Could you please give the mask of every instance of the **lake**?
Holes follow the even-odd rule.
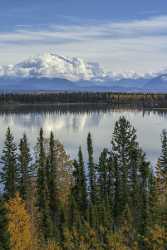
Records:
[[[77,109],[71,111],[69,107],[64,111],[55,109],[44,111],[40,107],[40,111],[31,109],[19,112],[5,112],[5,110],[0,113],[0,126],[1,130],[0,135],[0,150],[2,150],[4,140],[4,136],[8,125],[11,129],[17,142],[18,142],[23,133],[27,134],[29,142],[32,149],[34,146],[41,126],[44,130],[45,136],[49,136],[50,131],[53,131],[56,137],[64,144],[66,151],[70,154],[72,158],[76,156],[79,145],[81,145],[85,156],[86,158],[86,140],[88,132],[91,132],[93,140],[95,157],[96,159],[103,148],[106,147],[111,148],[110,143],[112,136],[114,125],[120,116],[125,116],[137,130],[138,141],[143,149],[147,154],[147,158],[154,164],[155,164],[160,153],[160,148],[161,144],[160,140],[160,136],[162,129],[167,129],[167,111],[163,110],[155,111],[148,111],[129,109],[97,109],[93,110],[88,108],[86,110],[77,106]]]

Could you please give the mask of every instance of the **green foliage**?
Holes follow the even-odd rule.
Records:
[[[85,168],[84,165],[82,151],[80,146],[78,154],[78,161],[74,160],[73,165],[74,169],[73,173],[74,181],[73,187],[71,192],[70,203],[70,219],[71,225],[72,227],[76,227],[79,231],[82,231],[83,228],[82,227],[83,222],[87,220],[88,218],[88,203],[87,188],[85,172]]]
[[[29,187],[30,189],[31,178],[33,175],[34,174],[32,170],[31,159],[32,161],[30,151],[28,144],[26,135],[24,134],[22,139],[20,140],[19,149],[18,161],[19,169],[19,191],[22,198],[22,199],[26,200],[28,197]]]
[[[89,220],[90,224],[92,227],[96,227],[97,223],[97,211],[96,202],[97,196],[96,175],[96,167],[94,162],[93,151],[93,145],[91,135],[89,132],[87,139],[87,143],[88,159],[88,180],[89,198]]]
[[[37,206],[39,211],[40,217],[40,224],[42,233],[45,240],[47,240],[52,237],[52,224],[49,206],[49,199],[47,182],[46,173],[46,155],[44,145],[43,129],[40,130],[40,135],[38,139],[38,143],[37,148],[38,148],[36,164],[37,168]]]
[[[113,163],[109,160],[108,155],[108,150],[104,149],[101,154],[99,158],[99,162],[97,170],[97,176],[98,174],[97,183],[97,189],[98,191],[96,197],[97,195],[97,202],[96,200],[98,212],[98,223],[104,227],[111,227],[112,219],[112,210],[113,194],[114,190],[113,189],[113,183],[112,179],[113,177],[112,173],[113,167]]]
[[[12,135],[10,130],[8,127],[6,135],[5,143],[2,155],[2,169],[0,174],[1,176],[1,182],[4,186],[4,197],[7,199],[14,197],[18,187],[17,185],[18,183],[18,178],[17,159],[17,150],[13,135]]]
[[[90,202],[91,200],[92,204],[94,204],[96,200],[96,178],[95,165],[93,157],[93,147],[91,135],[89,132],[87,139],[87,143],[88,157],[88,165],[89,177],[89,181],[90,197]]]
[[[133,203],[132,199],[138,194],[135,192],[137,188],[136,177],[137,179],[137,171],[138,171],[137,167],[138,153],[139,149],[138,148],[138,144],[136,140],[136,130],[132,126],[129,121],[126,120],[125,117],[120,117],[120,119],[116,122],[113,135],[112,144],[112,152],[114,161],[115,171],[115,192],[117,193],[115,196],[117,200],[114,203],[114,213],[116,217],[115,219],[118,223],[125,209],[128,204]]]
[[[145,159],[145,154],[142,153],[144,152],[141,152],[139,169],[140,173],[140,211],[139,209],[140,215],[140,228],[139,230],[141,235],[144,236],[146,235],[148,227],[148,219],[149,199],[148,187],[150,171],[149,166],[149,161],[148,163]]]
[[[161,150],[161,154],[159,160],[159,165],[161,169],[162,172],[167,174],[167,131],[165,130],[162,131],[161,140],[162,145]]]
[[[158,206],[157,208],[158,200],[158,192],[156,184],[156,176],[155,178],[154,174],[152,170],[150,173],[149,179],[148,186],[149,193],[148,191],[149,207],[148,205],[149,209],[148,214],[149,219],[148,223],[150,227],[151,226],[155,225],[158,221],[159,220],[158,217],[159,217],[158,212]]]
[[[76,161],[74,161],[74,180],[73,195],[75,198],[75,202],[77,203],[77,207],[79,211],[81,216],[86,219],[88,204],[87,190],[86,181],[85,170],[84,165],[82,151],[80,146],[78,154],[78,162]]]

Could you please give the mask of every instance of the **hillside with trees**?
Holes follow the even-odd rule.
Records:
[[[0,179],[1,183],[0,208],[0,250],[165,250],[167,246],[167,131],[163,129],[161,137],[161,151],[156,168],[151,166],[138,142],[135,129],[125,117],[121,117],[115,124],[114,132],[111,136],[111,149],[104,148],[99,156],[99,160],[95,162],[92,136],[89,132],[87,139],[87,156],[85,160],[80,146],[77,159],[71,159],[66,152],[62,143],[51,132],[49,138],[45,138],[43,130],[40,129],[35,148],[31,151],[27,136],[24,134],[18,146],[10,129],[8,127],[1,157],[1,164]]]

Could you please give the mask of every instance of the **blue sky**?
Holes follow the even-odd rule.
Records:
[[[162,68],[167,68],[167,0],[161,0],[100,0],[39,0],[11,0],[1,0],[0,15],[0,64],[16,63],[30,56],[50,51],[67,56],[76,56],[81,57],[89,61],[98,61],[107,70],[116,72],[131,71],[135,71],[139,73],[144,73],[152,71],[157,71]]]

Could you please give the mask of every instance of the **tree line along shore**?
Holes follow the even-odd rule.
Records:
[[[14,105],[25,104],[61,104],[85,104],[85,103],[89,104],[93,104],[93,103],[97,104],[120,105],[128,105],[137,107],[148,108],[167,108],[167,94],[143,93],[123,93],[101,92],[56,92],[52,93],[42,92],[36,93],[0,93],[0,102],[1,106],[3,105],[16,104]]]

